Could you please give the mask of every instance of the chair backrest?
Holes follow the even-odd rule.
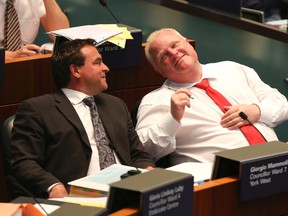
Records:
[[[15,115],[12,115],[5,120],[2,125],[2,139],[4,154],[4,165],[6,181],[7,182],[8,198],[10,200],[12,200],[20,196],[30,196],[29,192],[27,193],[25,188],[19,184],[19,182],[14,178],[12,173],[11,170],[11,164],[10,166],[11,160],[11,151],[10,140],[14,123]]]
[[[138,109],[140,105],[141,101],[141,99],[140,99],[136,101],[132,108],[130,112],[131,117],[134,128],[136,127],[137,123],[137,117]]]
[[[4,163],[5,171],[9,173],[10,171],[10,160],[11,156],[10,139],[13,126],[14,118],[15,120],[15,115],[13,115],[9,117],[3,122],[2,129],[2,135],[3,141],[2,139],[4,154]]]
[[[264,23],[264,12],[259,10],[252,9],[243,7],[241,7],[241,17],[252,20],[257,22]]]

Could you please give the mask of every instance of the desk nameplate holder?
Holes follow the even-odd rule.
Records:
[[[109,197],[107,205],[108,213],[112,213],[118,210],[128,207],[135,207],[139,209],[139,215],[144,216],[163,216],[161,215],[169,216],[182,215],[187,216],[192,214],[193,192],[193,176],[189,174],[157,168],[156,169],[140,174],[135,175],[114,183],[110,185]]]
[[[288,144],[277,141],[273,141],[262,144],[245,147],[232,150],[221,151],[215,154],[216,155],[212,177],[212,179],[216,179],[229,176],[238,176],[240,185],[239,184],[240,200],[243,201],[250,200],[275,194],[288,191]]]

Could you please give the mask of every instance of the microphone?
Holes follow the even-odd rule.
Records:
[[[122,179],[135,175],[141,173],[141,172],[137,167],[133,165],[133,166],[135,169],[136,170],[132,170],[126,171],[128,172],[123,174],[119,177]],[[116,150],[118,150],[116,146],[110,143],[109,146],[112,150],[118,153],[117,155],[122,161],[128,165],[129,163],[126,159],[125,157],[122,157],[122,153],[118,151]]]
[[[135,174],[139,174],[142,172],[136,167],[134,168],[137,170],[132,170],[126,171],[128,172],[123,174],[119,177],[122,179],[132,176],[137,175]]]
[[[113,13],[109,8],[105,0],[99,0],[99,2],[102,6],[106,8],[116,21],[118,23],[120,23],[118,19],[117,19]]]
[[[13,176],[9,175],[8,174],[7,178],[12,184],[12,185],[16,187],[23,192],[28,196],[32,198],[36,204],[40,205],[39,206],[42,210],[47,216],[49,215],[42,205],[41,204],[32,193],[25,188],[25,187],[18,183],[16,179]]]
[[[255,128],[261,135],[266,142],[268,141],[266,139],[258,129],[258,128],[253,125],[252,122],[251,123],[247,116],[244,112],[240,112],[239,115],[243,120],[245,120]]]
[[[252,124],[248,119],[247,115],[243,112],[240,112],[239,115],[243,120],[245,120],[251,124]]]

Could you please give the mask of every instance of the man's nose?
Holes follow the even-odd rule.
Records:
[[[171,48],[169,50],[170,55],[175,56],[173,55],[178,55],[178,53],[177,49]]]
[[[169,58],[170,56],[171,61],[175,61],[178,57],[178,50],[176,49],[171,48],[168,53]]]
[[[107,65],[103,63],[102,66],[102,71],[105,71],[103,72],[108,73],[110,70],[108,66]]]

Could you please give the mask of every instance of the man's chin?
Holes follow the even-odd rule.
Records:
[[[104,84],[103,85],[103,91],[107,90],[108,88],[108,84],[106,83]]]
[[[195,64],[189,60],[190,59],[183,57],[185,58],[181,58],[179,62],[177,64],[175,68],[179,70],[181,70],[186,69],[191,67],[191,65]]]

